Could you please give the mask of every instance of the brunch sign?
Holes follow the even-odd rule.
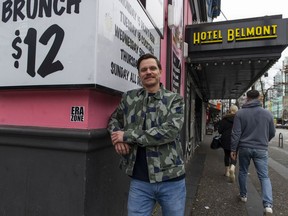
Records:
[[[52,24],[42,31],[40,31],[36,28],[29,25],[31,20],[46,19],[56,16],[58,17],[63,15],[64,13],[76,15],[80,13],[80,6],[81,0],[67,0],[64,4],[64,2],[48,0],[49,1],[31,0],[8,0],[3,1],[1,10],[2,14],[1,19],[1,31],[5,30],[7,26],[15,26],[14,31],[14,35],[11,35],[10,42],[8,39],[2,38],[3,42],[7,42],[8,46],[11,42],[11,47],[9,50],[11,53],[14,68],[19,69],[23,67],[20,63],[20,59],[24,57],[24,52],[26,53],[25,60],[22,64],[26,63],[26,69],[24,69],[30,77],[35,77],[36,73],[44,78],[50,74],[60,71],[64,69],[63,63],[56,58],[63,42],[65,35],[65,30],[57,24]],[[36,68],[36,57],[41,45],[48,47],[47,52],[39,64],[38,68]],[[22,24],[17,26],[12,23],[20,23]],[[22,28],[25,23],[28,28]]]
[[[149,52],[159,57],[160,49],[160,36],[153,24],[138,1],[120,0],[15,0],[2,0],[0,4],[1,21],[0,26],[0,87],[43,86],[67,86],[74,85],[102,87],[119,91],[124,91],[141,86],[136,66],[138,57]]]

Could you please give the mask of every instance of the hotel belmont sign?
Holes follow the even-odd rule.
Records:
[[[200,51],[205,51],[219,49],[223,49],[246,48],[252,47],[271,46],[286,44],[287,39],[286,35],[287,29],[287,19],[282,19],[282,16],[279,15],[275,16],[270,16],[248,19],[230,21],[210,23],[196,24],[191,25],[187,27],[186,34],[186,40],[189,45],[189,52]]]
[[[227,34],[227,39],[226,37],[227,42],[246,41],[252,40],[273,39],[277,38],[277,30],[278,24],[273,25],[255,26],[243,28],[237,28],[227,29],[226,36]],[[198,32],[194,32],[193,35],[193,44],[199,44],[218,43],[222,43],[223,41],[223,35],[222,30],[210,30],[208,31]]]

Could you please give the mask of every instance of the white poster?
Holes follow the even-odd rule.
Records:
[[[71,85],[99,85],[117,90],[124,91],[138,86],[137,71],[134,66],[136,60],[143,52],[152,52],[159,57],[159,37],[137,1],[119,0],[68,0],[64,1],[48,0],[23,0],[19,1],[3,0],[0,4],[1,19],[0,26],[0,87]]]
[[[104,1],[100,1],[99,8],[101,8],[100,13],[98,36],[98,56],[97,79],[97,83],[116,90],[124,91],[135,88],[142,86],[138,77],[138,72],[136,66],[138,58],[145,53],[151,53],[159,58],[160,48],[160,37],[138,2],[139,1],[119,0],[106,0]]]
[[[95,36],[97,8],[95,0],[75,1],[76,0],[58,1],[49,0],[43,1],[38,0],[30,1],[32,0],[15,1],[3,0],[0,6],[1,17],[0,30],[0,87],[9,86],[59,85],[82,84],[93,83],[95,70]]]

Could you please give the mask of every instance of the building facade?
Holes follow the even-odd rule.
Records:
[[[186,71],[186,61],[185,26],[194,22],[211,21],[220,14],[216,7],[221,1],[159,0],[133,0],[37,1],[33,2],[24,0],[19,7],[13,2],[4,1],[1,5],[2,21],[0,25],[1,68],[0,79],[0,165],[1,215],[17,216],[22,215],[76,215],[125,215],[129,178],[118,169],[119,156],[115,152],[106,129],[108,119],[120,100],[121,94],[127,90],[140,87],[136,66],[137,59],[144,53],[151,52],[160,59],[164,71],[161,81],[167,88],[182,95],[186,102],[186,122],[181,137],[187,165],[197,145],[201,142],[205,128],[205,107]]]
[[[136,66],[137,60],[142,54],[150,52],[159,58],[163,68],[161,81],[166,88],[179,93],[185,100],[185,124],[181,133],[181,138],[187,169],[192,166],[191,159],[195,150],[202,141],[206,131],[208,99],[237,99],[280,57],[280,53],[288,45],[285,28],[287,22],[280,15],[227,22],[212,23],[213,19],[220,14],[220,0],[134,0],[36,1],[22,0],[21,4],[17,1],[4,1],[0,6],[2,21],[0,25],[0,110],[0,192],[0,215],[18,216],[23,215],[85,216],[100,215],[126,215],[126,208],[129,179],[118,168],[119,157],[115,152],[106,129],[108,119],[120,101],[122,93],[128,90],[141,87]]]

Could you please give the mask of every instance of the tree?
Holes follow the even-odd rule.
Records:
[[[266,108],[265,104],[266,104],[267,95],[269,90],[274,90],[274,85],[270,86],[269,88],[265,88],[265,84],[261,79],[260,77],[260,86],[261,90],[260,90],[261,92],[263,104],[263,107]]]

